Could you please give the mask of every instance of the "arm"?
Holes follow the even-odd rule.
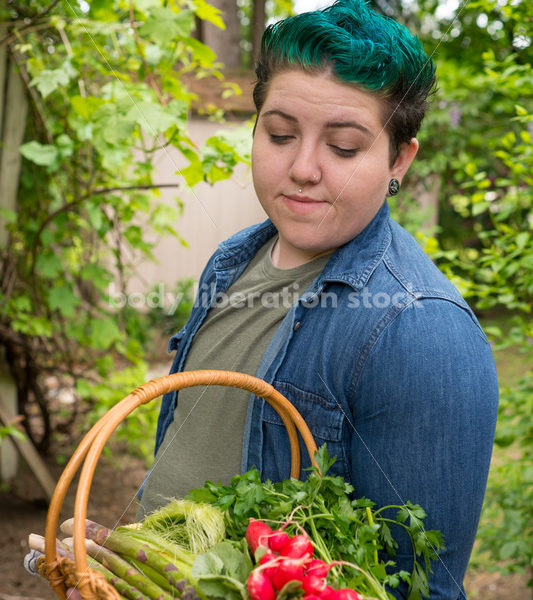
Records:
[[[491,349],[485,337],[467,312],[451,302],[437,299],[425,299],[418,306],[405,310],[384,330],[371,352],[353,391],[352,479],[357,496],[367,496],[382,506],[410,501],[421,506],[427,511],[426,528],[439,530],[444,534],[446,549],[434,564],[430,582],[430,599],[449,600],[461,598],[462,584],[476,533],[483,500],[490,461],[497,413],[498,389]],[[400,546],[396,559],[402,568],[410,569],[412,552],[409,539],[400,537]],[[406,597],[404,590],[395,592],[398,598]]]

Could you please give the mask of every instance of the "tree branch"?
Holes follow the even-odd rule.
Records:
[[[130,0],[129,7],[129,15],[131,28],[133,29],[135,41],[140,57],[142,61],[147,80],[154,91],[158,99],[164,107],[166,104],[159,88],[147,63],[146,64],[144,49],[141,44],[141,40],[138,33],[134,18],[134,12],[133,1]]]
[[[36,262],[37,246],[43,231],[54,218],[61,213],[69,211],[94,195],[103,195],[119,191],[156,189],[161,188],[172,188],[179,187],[179,184],[153,184],[151,185],[136,185],[120,187],[101,188],[94,190],[90,193],[60,207],[49,215],[43,222],[39,228],[35,236],[32,247],[32,262],[31,273],[33,276]]]
[[[36,21],[44,17],[52,10],[53,10],[60,0],[53,0],[51,4],[40,13],[39,14],[29,18],[25,25],[18,30],[19,34],[26,31],[32,27]],[[11,43],[16,38],[16,34],[10,34],[1,40],[0,41],[0,46]]]
[[[24,82],[28,93],[32,99],[34,108],[43,127],[47,143],[51,146],[53,143],[53,137],[48,127],[43,107],[41,103],[41,100],[35,89],[30,84],[30,80],[27,72],[22,63],[15,52],[12,52],[11,55],[19,71],[21,77]]]

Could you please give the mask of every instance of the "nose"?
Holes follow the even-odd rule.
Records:
[[[321,170],[316,145],[310,140],[302,139],[296,148],[292,163],[290,168],[289,175],[296,184],[301,186],[310,183],[317,184],[321,178]]]

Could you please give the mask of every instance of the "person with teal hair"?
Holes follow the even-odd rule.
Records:
[[[331,470],[353,484],[356,496],[370,498],[381,507],[410,501],[426,508],[428,528],[442,531],[446,545],[429,578],[429,598],[443,600],[465,598],[463,581],[477,529],[490,461],[498,405],[498,388],[491,348],[471,308],[410,235],[390,217],[387,197],[398,194],[405,175],[418,150],[417,135],[435,84],[435,67],[416,37],[399,23],[378,13],[362,0],[340,0],[325,9],[291,17],[268,27],[264,34],[253,96],[257,109],[252,155],[254,190],[269,219],[235,234],[216,249],[201,277],[196,301],[187,325],[170,339],[169,351],[175,351],[171,372],[199,369],[221,369],[252,374],[269,382],[292,402],[305,419],[318,445],[325,444],[336,460]],[[283,423],[268,404],[244,391],[210,386],[204,390],[193,388],[165,394],[159,416],[154,464],[141,489],[139,517],[208,480],[228,482],[234,474],[256,467],[264,479],[279,480],[289,476],[290,450]],[[412,570],[413,558],[409,539],[397,533],[396,569]],[[390,592],[397,598],[407,598],[409,592],[403,583]],[[302,461],[301,477],[306,478],[309,458]]]
[[[416,136],[428,106],[427,98],[435,86],[435,66],[431,58],[427,56],[419,40],[409,32],[405,26],[372,10],[367,3],[361,1],[347,2],[340,1],[325,10],[306,13],[270,26],[265,31],[262,40],[261,53],[256,67],[257,81],[252,95],[259,115],[265,99],[269,82],[275,75],[283,70],[296,67],[310,73],[315,73],[329,69],[338,81],[356,85],[373,92],[381,99],[384,124],[391,138],[391,161],[395,160],[401,144]]]

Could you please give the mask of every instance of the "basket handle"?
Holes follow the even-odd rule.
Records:
[[[118,425],[136,408],[151,401],[168,392],[201,385],[217,385],[241,388],[249,391],[269,402],[278,413],[288,432],[291,451],[291,477],[298,478],[300,469],[300,451],[296,429],[300,432],[312,463],[317,466],[314,457],[317,448],[311,432],[301,415],[285,397],[264,380],[238,372],[211,370],[200,370],[176,373],[153,380],[137,388],[103,415],[85,436],[72,456],[58,482],[48,510],[45,532],[45,560],[50,569],[50,579],[60,598],[66,598],[66,590],[55,562],[56,556],[56,535],[60,512],[67,490],[82,462],[85,458],[77,489],[74,511],[74,551],[76,562],[76,570],[79,575],[88,572],[88,567],[85,543],[85,523],[89,493],[96,465],[105,444]]]

